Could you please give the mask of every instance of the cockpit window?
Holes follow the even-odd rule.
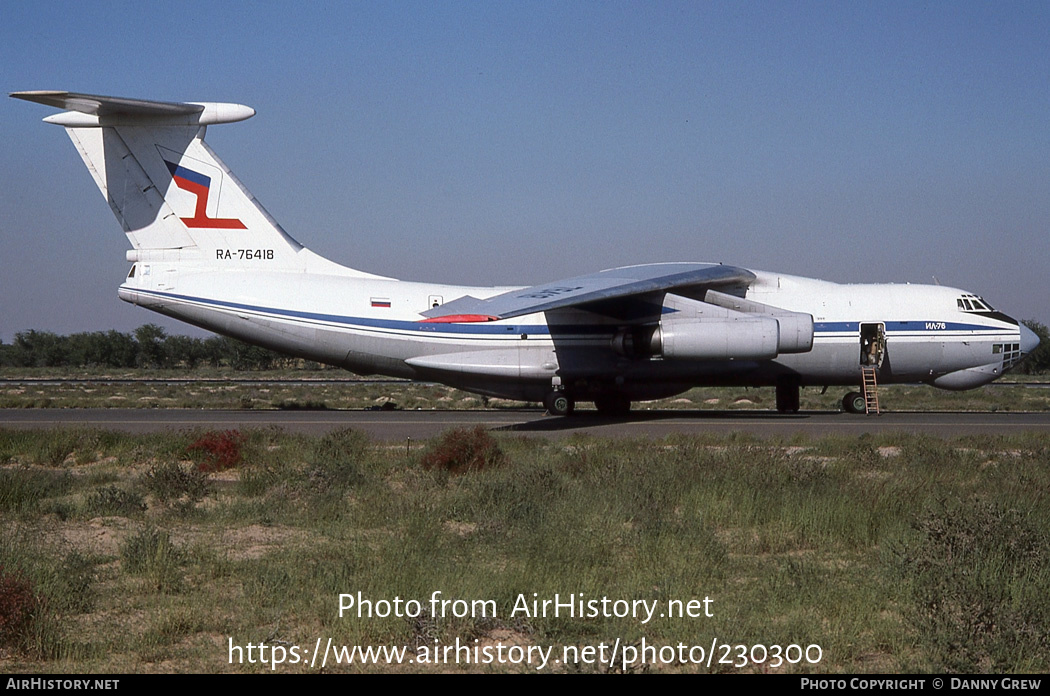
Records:
[[[958,309],[962,311],[973,312],[985,312],[994,311],[992,307],[980,297],[973,295],[964,295],[956,300]]]

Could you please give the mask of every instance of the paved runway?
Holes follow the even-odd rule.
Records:
[[[978,434],[1050,433],[1050,413],[895,413],[871,416],[826,412],[809,412],[787,415],[758,411],[638,411],[629,418],[605,418],[586,412],[571,418],[550,417],[537,410],[433,411],[249,411],[130,409],[0,409],[0,428],[92,427],[141,433],[196,428],[218,429],[279,427],[289,432],[319,434],[342,428],[362,429],[377,440],[397,441],[426,439],[454,427],[481,425],[494,431],[537,436],[557,437],[580,433],[614,437],[660,437],[674,433],[747,433],[761,437],[789,437],[800,434],[812,437],[888,432],[924,433],[944,437]]]

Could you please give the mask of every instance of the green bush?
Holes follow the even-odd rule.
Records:
[[[73,481],[69,472],[58,472],[25,468],[0,469],[0,511],[8,511],[18,513],[30,513],[38,511],[40,502],[45,499],[66,494],[70,491]]]
[[[317,442],[310,457],[311,464],[306,473],[311,488],[319,493],[342,492],[352,486],[359,484],[363,479],[362,463],[367,455],[370,444],[368,437],[363,432],[350,429],[342,429],[326,435]]]
[[[171,541],[168,533],[154,528],[146,528],[128,537],[121,545],[120,556],[124,569],[131,574],[144,576],[151,580],[156,588],[161,591],[175,591],[181,588],[181,572],[182,554]]]
[[[184,467],[174,461],[166,464],[154,466],[143,476],[142,486],[160,502],[181,502],[191,505],[201,500],[210,490],[210,483],[206,474],[195,468]]]
[[[46,578],[39,586],[48,599],[48,608],[57,614],[87,612],[93,607],[94,599],[95,568],[92,560],[76,551],[70,551],[55,565],[48,569]]]
[[[142,496],[136,492],[127,490],[114,485],[110,485],[99,489],[90,494],[86,500],[85,507],[88,514],[94,516],[131,516],[147,510]]]

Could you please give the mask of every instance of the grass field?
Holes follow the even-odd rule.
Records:
[[[268,664],[230,664],[230,645],[264,644],[303,654],[317,645],[406,646],[412,652],[457,644],[553,649],[545,671],[914,672],[918,671],[1043,672],[1050,667],[1050,436],[947,440],[909,435],[782,441],[736,437],[674,437],[663,440],[527,439],[456,430],[413,451],[371,442],[358,432],[344,431],[317,438],[266,431],[139,436],[87,431],[0,431],[0,670],[7,672],[266,672]],[[640,646],[654,646],[819,646],[821,660],[773,667],[760,651],[718,650],[711,665],[678,660],[600,666],[584,659],[556,662],[568,647]],[[635,618],[536,616],[513,611],[518,603],[557,595],[655,603],[661,609],[710,597],[709,616]],[[338,617],[340,593],[373,600],[418,599],[423,610],[413,617]],[[330,659],[324,671],[535,671],[539,665],[335,665]],[[428,604],[435,590],[449,600],[492,601],[489,616],[443,616]],[[277,667],[282,672],[320,671],[301,662]]]
[[[179,371],[135,370],[102,375],[88,371],[65,369],[8,369],[0,370],[0,380],[49,380],[45,382],[0,383],[0,408],[182,408],[205,409],[368,409],[390,404],[403,409],[448,409],[515,408],[540,405],[483,397],[444,386],[395,381],[371,382],[353,379],[348,373],[338,370],[237,373],[217,370]],[[880,387],[880,405],[888,411],[1050,411],[1050,388],[1030,388],[1005,381],[968,392],[950,392],[919,385],[893,385]],[[697,388],[672,398],[634,404],[634,409],[725,410],[755,409],[771,410],[776,406],[773,388]],[[841,399],[848,389],[837,386],[822,394],[820,388],[806,388],[801,391],[802,410],[841,410]],[[289,381],[247,384],[233,380],[287,380]],[[169,383],[150,381],[167,379],[180,381]],[[1026,376],[1027,381],[1047,378]],[[591,408],[586,402],[580,408]]]

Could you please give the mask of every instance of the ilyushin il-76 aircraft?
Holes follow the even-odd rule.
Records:
[[[255,115],[253,108],[231,103],[171,103],[52,91],[30,91],[10,95],[64,110],[43,120],[64,127],[130,241],[130,269],[117,294],[123,300],[226,336],[363,374],[377,374],[442,383],[484,395],[543,403],[553,415],[571,415],[577,402],[592,402],[600,413],[625,414],[633,401],[668,397],[701,385],[774,386],[778,411],[798,411],[800,386],[853,386],[842,402],[846,411],[864,412],[863,370],[877,371],[879,383],[921,382],[952,391],[975,388],[995,380],[1038,346],[1038,336],[973,293],[941,286],[885,284],[841,284],[714,263],[668,263],[627,266],[528,287],[466,287],[398,280],[345,267],[309,251],[282,229],[204,141],[207,126],[241,121]]]

